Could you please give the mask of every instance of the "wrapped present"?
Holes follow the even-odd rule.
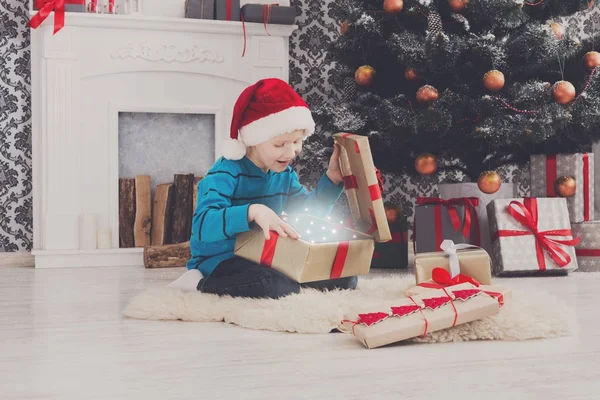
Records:
[[[594,272],[600,271],[600,221],[590,221],[592,222],[575,223],[571,224],[573,236],[580,238],[580,243],[575,246],[575,252],[577,259],[579,271]]]
[[[415,255],[414,263],[415,275],[417,284],[432,279],[432,271],[436,268],[441,268],[449,272],[452,277],[456,276],[460,274],[471,277],[478,281],[479,283],[487,285],[491,284],[491,262],[489,254],[484,250],[478,247],[467,244],[456,244],[450,240],[444,240],[441,245],[441,252],[420,253]]]
[[[355,337],[367,348],[374,348],[416,337],[424,336],[428,333],[437,331],[497,314],[500,308],[498,301],[470,282],[438,289],[430,289],[419,294],[402,299],[394,303],[370,308],[363,313],[359,313],[356,321],[342,321],[352,324],[352,331]]]
[[[493,242],[493,272],[498,275],[519,274],[529,274],[537,272],[554,271],[568,272],[576,270],[578,266],[574,246],[578,244],[579,240],[573,237],[565,198],[525,198],[523,199],[496,199],[488,205],[488,211],[490,222],[490,231]]]
[[[34,9],[39,10],[30,20],[28,24],[32,29],[37,29],[54,10],[54,35],[63,28],[65,24],[65,12],[86,12],[86,5],[85,0],[35,0],[34,5]]]
[[[412,296],[420,294],[431,289],[439,289],[465,283],[471,283],[490,296],[497,299],[501,308],[504,304],[512,298],[512,291],[503,287],[480,284],[477,280],[469,276],[461,274],[452,277],[448,270],[441,268],[434,268],[431,275],[432,275],[431,279],[419,283],[414,287],[407,289],[404,293],[405,296]]]
[[[304,234],[297,240],[286,237],[280,237],[272,231],[270,240],[265,240],[262,230],[257,227],[248,232],[237,234],[234,253],[241,257],[278,270],[297,282],[307,282],[367,274],[370,269],[375,241],[384,242],[391,239],[380,188],[372,158],[367,137],[353,134],[335,134],[335,140],[341,144],[340,166],[344,179],[353,229],[342,224],[308,215],[287,215],[283,218],[298,231]],[[306,235],[307,227],[317,232]]]
[[[193,19],[215,19],[215,14],[214,7],[215,5],[214,0],[186,0],[185,7],[185,17]]]
[[[456,243],[470,243],[478,246],[480,237],[479,224],[475,207],[479,203],[479,198],[458,198],[445,200],[440,198],[429,198],[419,197],[416,202],[414,222],[415,253],[432,252],[439,251],[443,239],[449,239]]]
[[[575,194],[567,199],[570,221],[575,223],[594,220],[594,155],[590,153],[580,153],[576,154],[540,155],[532,155],[530,159],[531,187],[531,197],[557,197],[555,186],[557,179],[564,176],[574,178],[576,185]]]
[[[391,242],[375,243],[373,258],[371,264],[371,268],[388,268],[399,269],[408,267],[408,227],[407,216],[403,214],[401,209],[390,204],[385,204],[386,216],[391,234]]]
[[[261,4],[246,4],[241,9],[242,19],[246,22],[255,22],[267,24],[273,24],[294,25],[296,13],[294,8],[289,6],[280,6],[276,4],[263,5]]]
[[[215,0],[215,19],[219,20],[236,21],[240,21],[240,16],[241,12],[240,5],[240,0]]]

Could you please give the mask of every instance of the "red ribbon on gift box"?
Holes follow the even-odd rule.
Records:
[[[53,10],[55,12],[54,19],[54,34],[55,34],[64,27],[65,15],[65,4],[74,4],[85,5],[85,0],[35,0],[35,8],[39,10],[31,19],[27,25],[34,29],[39,27],[50,14]]]
[[[571,258],[567,252],[560,247],[561,245],[568,246],[574,246],[580,243],[580,238],[575,238],[564,240],[552,239],[551,236],[572,236],[572,229],[559,229],[555,230],[539,231],[538,224],[538,214],[537,199],[533,198],[525,198],[523,203],[516,201],[511,201],[507,208],[507,212],[516,220],[524,226],[528,230],[499,230],[492,236],[492,241],[496,241],[501,237],[508,237],[534,235],[536,246],[536,253],[538,264],[540,270],[546,270],[546,263],[544,255],[544,248],[557,265],[561,268],[565,267],[571,262]]]
[[[590,183],[589,179],[590,171],[590,161],[588,153],[582,153],[583,163],[583,175],[584,217],[584,221],[590,221]],[[557,197],[554,186],[558,174],[557,169],[557,155],[546,155],[546,193],[547,197]]]
[[[341,278],[349,249],[350,244],[349,241],[342,241],[338,243],[336,255],[330,273],[330,279],[336,279]],[[260,264],[267,267],[271,267],[277,244],[279,237],[279,233],[270,230],[270,238],[264,242],[260,260]]]
[[[469,238],[470,233],[472,226],[475,226],[475,238],[473,238],[476,246],[480,246],[480,232],[479,223],[475,206],[479,206],[479,199],[475,197],[445,199],[430,197],[418,197],[416,205],[435,205],[434,214],[434,226],[436,247],[439,251],[443,238],[442,215],[441,211],[442,207],[446,208],[454,229],[457,232],[461,231],[461,221],[456,206],[465,206],[465,213],[464,222],[462,228],[462,234],[465,239]],[[414,221],[414,234],[416,239],[416,221]]]
[[[600,249],[576,249],[575,252],[577,257],[600,257]]]
[[[270,35],[267,29],[267,24],[271,17],[271,10],[273,6],[279,6],[279,3],[272,3],[274,4],[264,5],[263,8],[263,23],[268,36]],[[246,47],[246,34],[244,17],[242,12],[241,17],[243,31],[244,41],[242,57],[246,56],[245,55]],[[230,11],[231,5],[231,0],[227,0],[228,10],[227,12],[229,16],[227,19],[231,19]]]

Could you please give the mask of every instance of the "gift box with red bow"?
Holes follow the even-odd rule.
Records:
[[[296,13],[294,8],[289,6],[281,6],[277,3],[265,5],[261,4],[246,4],[241,9],[241,13],[243,21],[248,22],[252,22],[268,24],[294,25]]]
[[[339,222],[307,215],[287,215],[283,218],[303,236],[297,240],[279,236],[272,231],[269,240],[265,240],[262,230],[257,227],[248,232],[237,235],[234,253],[241,257],[278,270],[299,283],[367,274],[370,269],[375,241],[384,242],[391,240],[391,235],[385,212],[380,185],[372,158],[367,136],[342,133],[334,135],[336,141],[341,145],[340,166],[344,179],[344,189],[347,196],[353,228]],[[304,234],[308,229],[316,231],[309,234]]]
[[[589,272],[600,272],[600,221],[590,221],[592,222],[571,223],[573,235],[580,238],[580,243],[574,247],[577,259],[579,270]]]
[[[443,240],[447,239],[457,243],[467,243],[479,246],[480,242],[480,230],[476,207],[479,203],[479,199],[474,197],[448,199],[419,197],[416,202],[414,222],[414,240],[415,253],[432,252],[441,251],[440,246]]]
[[[449,270],[442,268],[434,268],[431,272],[431,279],[420,282],[415,286],[405,291],[404,295],[409,296],[413,296],[424,292],[431,289],[440,289],[464,283],[471,283],[490,296],[498,300],[500,307],[504,306],[511,299],[512,291],[503,287],[482,284],[472,277],[463,274],[459,274],[452,276]]]
[[[569,213],[570,221],[575,223],[594,220],[594,154],[588,153],[580,153],[576,154],[536,155],[530,157],[531,197],[558,197],[555,187],[558,179],[562,177],[569,177],[574,178],[576,186],[574,195],[566,199]]]
[[[543,273],[549,271],[566,273],[577,269],[578,265],[575,252],[575,247],[579,242],[579,238],[573,238],[566,201],[564,198],[521,198],[519,199],[498,199],[491,202],[487,207],[490,223],[490,230],[493,246],[493,272],[498,275]]]
[[[215,19],[218,20],[236,21],[240,21],[241,9],[240,4],[240,0],[215,0]]]
[[[34,9],[39,10],[30,20],[28,24],[32,29],[37,29],[53,11],[54,13],[54,27],[53,31],[55,34],[63,28],[65,24],[65,12],[86,12],[86,4],[85,0],[34,0]]]
[[[340,328],[343,331],[351,330],[355,337],[367,348],[374,348],[421,336],[426,334],[487,317],[499,313],[500,305],[498,300],[469,282],[436,289],[428,289],[419,294],[399,299],[394,304],[386,304],[376,307],[370,307],[357,315],[343,321]]]
[[[432,279],[432,271],[436,268],[440,268],[446,270],[453,276],[462,275],[470,277],[479,282],[487,285],[491,284],[491,262],[489,254],[484,250],[478,247],[467,244],[456,244],[450,240],[444,240],[441,245],[441,251],[437,252],[421,253],[415,255],[414,264],[416,284]]]

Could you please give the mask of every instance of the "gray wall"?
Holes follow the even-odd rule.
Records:
[[[11,251],[30,250],[32,243],[31,151],[30,66],[30,48],[28,27],[27,0],[1,0],[0,5],[0,251]],[[330,72],[333,67],[324,61],[326,45],[338,34],[339,24],[329,12],[329,1],[292,0],[292,4],[297,8],[299,29],[292,38],[290,49],[292,59],[290,65],[290,82],[304,97],[309,104],[315,105],[325,101],[334,101],[338,95],[331,84]],[[403,206],[410,212],[413,199],[420,195],[435,194],[437,181],[429,178],[417,178],[405,176],[387,177],[385,199]],[[597,3],[594,9],[569,19],[567,23],[577,28],[584,35],[593,31],[593,20],[600,28],[600,7]],[[312,183],[324,166],[316,166],[299,172],[306,183]],[[527,190],[527,176],[522,179],[514,178],[522,181],[521,190]],[[515,171],[507,171],[506,175],[512,178],[516,175]],[[456,179],[461,177],[455,176],[447,178]]]

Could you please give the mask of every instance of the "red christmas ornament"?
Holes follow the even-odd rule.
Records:
[[[483,193],[490,194],[496,193],[500,189],[501,185],[501,179],[497,172],[493,171],[483,171],[478,178],[478,187]]]
[[[403,5],[403,0],[384,0],[384,2],[383,7],[386,12],[390,14],[397,14],[401,12],[403,8],[404,4]]]
[[[504,76],[502,72],[497,70],[491,70],[486,73],[483,78],[483,83],[485,87],[489,90],[493,92],[497,92],[501,90],[505,84],[505,80]]]
[[[600,66],[600,53],[596,51],[591,51],[587,53],[586,53],[584,57],[584,63],[585,67],[591,70],[595,69],[596,67]]]
[[[422,175],[430,175],[434,173],[437,169],[438,165],[437,164],[437,159],[433,154],[425,153],[418,156],[415,161],[415,168],[418,173]]]
[[[405,73],[404,75],[406,80],[409,81],[415,81],[419,78],[417,73],[415,69],[413,68],[408,67],[405,69]]]
[[[448,0],[449,5],[452,10],[453,11],[457,13],[461,12],[465,9],[469,2],[469,0]]]
[[[356,83],[362,86],[369,86],[373,83],[376,73],[374,68],[368,65],[363,65],[356,70],[355,75],[355,79]]]
[[[423,85],[417,92],[416,97],[418,102],[422,104],[431,104],[439,99],[439,95],[438,90],[434,87],[430,85]]]
[[[553,96],[556,102],[563,105],[568,103],[572,101],[575,97],[576,93],[575,87],[571,83],[567,81],[559,81],[554,84],[553,89]]]

